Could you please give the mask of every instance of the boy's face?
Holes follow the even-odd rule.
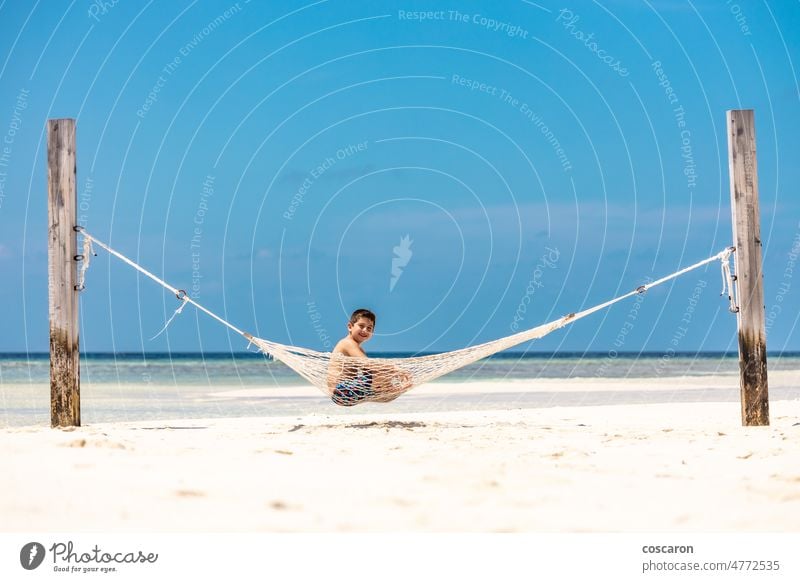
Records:
[[[355,341],[360,344],[368,340],[372,337],[374,330],[374,326],[371,320],[364,317],[359,317],[355,323],[348,322],[348,328],[351,338]]]

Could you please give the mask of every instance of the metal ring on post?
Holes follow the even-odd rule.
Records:
[[[73,226],[73,231],[82,233],[85,231],[84,227],[77,225],[75,226]]]

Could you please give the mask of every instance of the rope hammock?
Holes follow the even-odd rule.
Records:
[[[388,402],[414,387],[435,379],[455,370],[504,350],[528,341],[541,338],[580,319],[714,261],[720,260],[723,281],[722,296],[727,293],[731,311],[737,311],[730,268],[730,257],[736,248],[729,247],[715,255],[659,279],[638,287],[632,291],[585,310],[563,316],[551,322],[495,340],[450,352],[408,358],[359,358],[282,344],[256,337],[236,327],[193,300],[182,290],[175,288],[93,236],[80,226],[74,228],[83,235],[83,254],[77,289],[82,290],[94,243],[175,294],[181,303],[157,336],[164,331],[172,320],[182,311],[186,304],[191,304],[245,338],[261,352],[282,362],[332,398],[336,404],[348,406],[364,402]]]

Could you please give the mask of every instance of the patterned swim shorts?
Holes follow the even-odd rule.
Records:
[[[332,401],[336,404],[342,406],[352,406],[361,402],[374,395],[372,388],[372,374],[369,372],[364,372],[353,378],[345,380],[338,383],[332,394]]]

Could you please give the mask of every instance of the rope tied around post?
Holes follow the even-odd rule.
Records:
[[[93,249],[91,239],[85,236],[83,238],[83,254],[75,256],[75,260],[81,262],[78,273],[78,281],[74,288],[77,291],[83,291],[85,288],[85,274],[90,265],[92,255],[93,256],[97,256]],[[85,232],[83,227],[75,226],[74,230],[79,233],[83,234]]]
[[[75,260],[80,262],[81,264],[78,270],[78,283],[75,287],[75,291],[83,291],[86,287],[86,272],[89,268],[89,265],[92,261],[92,257],[96,257],[97,254],[92,247],[92,240],[83,236],[83,254],[77,255],[75,256]],[[76,226],[74,230],[81,232],[77,230],[82,227]]]
[[[736,247],[730,246],[721,255],[721,264],[722,288],[720,296],[723,296],[727,294],[729,302],[729,311],[735,313],[739,313],[739,307],[735,298],[734,282],[737,277],[731,273],[730,258]]]

